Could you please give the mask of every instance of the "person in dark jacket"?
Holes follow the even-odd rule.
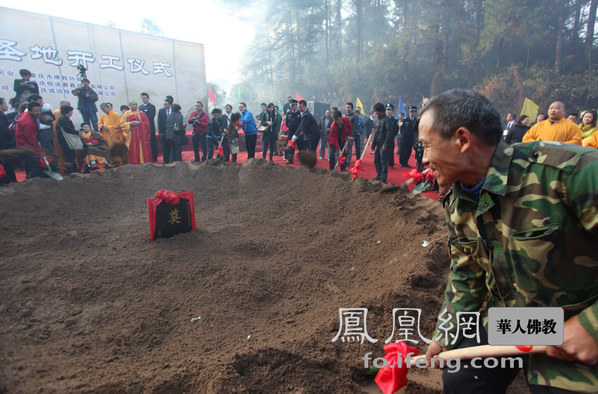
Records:
[[[409,110],[409,116],[404,119],[402,128],[401,129],[402,136],[401,141],[400,166],[403,167],[410,168],[408,163],[411,156],[414,145],[417,138],[419,121],[418,121],[416,116],[417,112],[417,107],[411,106]]]
[[[354,113],[354,104],[351,102],[347,102],[345,106],[346,116],[351,120],[352,126],[352,133],[349,137],[347,148],[347,166],[351,163],[353,152],[353,146],[355,146],[356,157],[359,158],[361,154],[360,151],[360,130],[358,126],[359,121],[359,117]]]
[[[270,162],[273,162],[273,157],[276,150],[276,143],[278,135],[275,128],[276,116],[274,112],[274,103],[269,103],[265,112],[261,114],[260,122],[260,126],[264,127],[268,126],[266,130],[262,132],[262,156],[265,160],[268,150],[270,151],[269,158]]]
[[[12,100],[12,106],[17,109],[20,104],[26,101],[27,97],[33,94],[39,94],[39,88],[37,82],[30,80],[32,76],[31,71],[22,68],[19,72],[21,79],[15,79],[14,84],[14,91],[16,92],[16,96]]]
[[[98,99],[98,95],[90,86],[90,81],[84,77],[81,82],[81,86],[72,90],[72,94],[78,97],[78,103],[77,108],[80,112],[84,122],[91,125],[95,131],[98,131],[98,127],[97,108],[95,103]]]
[[[288,128],[288,140],[290,141],[297,131],[298,128],[301,121],[301,115],[297,107],[297,100],[293,99],[290,99],[290,107],[286,114],[286,125]],[[286,153],[287,164],[293,164],[294,160],[294,149],[288,149]]]
[[[215,151],[220,145],[221,139],[224,145],[223,135],[223,131],[222,122],[220,119],[222,112],[219,108],[214,108],[211,113],[213,118],[208,122],[207,131],[208,155],[208,159],[212,159]],[[224,157],[217,157],[223,160],[224,160]]]
[[[166,120],[166,141],[169,148],[170,157],[168,162],[182,161],[182,147],[185,137],[185,126],[182,114],[181,113],[181,106],[175,103],[172,107],[172,111]]]
[[[307,150],[312,152],[316,152],[320,137],[320,130],[317,122],[312,114],[307,108],[307,102],[304,100],[299,100],[299,110],[301,114],[301,121],[297,130],[296,134],[299,139],[303,139],[303,144],[297,146],[301,146],[300,150]]]
[[[79,136],[80,134],[71,120],[73,114],[74,108],[69,105],[63,105],[60,109],[60,115],[57,122],[57,130],[58,140],[62,148],[65,162],[65,174],[67,175],[77,171],[76,151],[72,150],[69,146],[64,136],[64,133],[72,134]]]
[[[389,156],[393,154],[394,130],[394,122],[386,116],[384,105],[378,101],[373,108],[376,113],[378,118],[375,124],[375,135],[372,145],[375,150],[375,155],[374,162],[377,175],[373,178],[386,183],[388,172],[388,166]]]
[[[163,106],[158,112],[158,133],[161,139],[162,146],[163,160],[164,163],[170,163],[170,157],[169,144],[167,143],[166,134],[167,127],[166,125],[168,116],[172,113],[172,105],[174,101],[173,96],[166,96]]]
[[[517,122],[509,128],[505,137],[505,142],[509,144],[519,143],[522,142],[523,137],[530,128],[529,124],[531,119],[526,115],[521,115]]]

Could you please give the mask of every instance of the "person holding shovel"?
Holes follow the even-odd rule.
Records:
[[[330,128],[328,139],[330,153],[329,154],[329,167],[330,171],[336,170],[338,160],[341,171],[346,171],[347,145],[348,138],[352,132],[352,124],[350,120],[347,116],[343,116],[338,109],[333,111],[333,118],[334,120]]]
[[[433,338],[426,355],[429,360],[444,348],[450,349],[471,346],[463,334],[451,339],[446,329],[447,322],[457,324],[455,317],[458,312],[486,312],[489,307],[561,307],[564,311],[564,344],[557,346],[548,346],[546,352],[525,356],[527,379],[531,393],[598,392],[598,386],[598,240],[598,151],[568,144],[537,142],[510,146],[503,142],[501,119],[493,103],[484,95],[468,90],[453,89],[433,98],[422,108],[419,132],[424,149],[423,164],[430,166],[440,186],[453,185],[444,200],[449,234],[450,268],[444,301]],[[458,373],[443,373],[444,390],[448,393],[504,393],[517,371],[506,369],[478,369],[462,367]],[[486,336],[485,328],[481,327],[481,339]]]

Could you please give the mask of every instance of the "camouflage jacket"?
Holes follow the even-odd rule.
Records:
[[[441,313],[446,309],[453,318],[456,312],[483,311],[492,306],[523,307],[562,307],[565,312],[565,320],[577,314],[583,327],[598,341],[598,150],[551,142],[536,142],[509,146],[502,141],[494,153],[478,203],[466,194],[456,183],[444,201],[449,231],[450,272]],[[598,391],[598,367],[558,360],[543,354],[529,356],[528,380],[530,384],[546,385],[579,391]],[[442,323],[440,317],[433,338],[444,347],[446,338],[440,328]],[[447,348],[456,347],[457,342]]]

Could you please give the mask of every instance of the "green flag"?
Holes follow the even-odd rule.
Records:
[[[237,102],[241,102],[241,89],[239,85],[238,89]]]

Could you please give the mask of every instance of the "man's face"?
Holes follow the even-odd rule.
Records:
[[[386,109],[385,114],[386,112],[386,116],[388,116],[388,117],[393,115],[393,110],[391,109]]]
[[[299,104],[299,108],[300,112],[304,112],[307,108],[307,106],[303,104]]]
[[[89,81],[82,81],[82,86],[85,87],[89,87],[90,84]]]
[[[434,110],[430,109],[422,115],[419,125],[419,136],[425,149],[424,151],[422,163],[429,166],[433,169],[434,175],[440,186],[449,185],[460,180],[464,170],[463,165],[463,158],[459,146],[453,137],[447,139],[443,139],[438,131],[433,128],[434,114]]]
[[[133,101],[129,103],[130,110],[133,111],[137,111],[138,107],[138,106],[137,102]]]
[[[411,118],[415,118],[416,114],[416,111],[409,111],[409,117]]]
[[[265,112],[267,111],[267,106],[262,104],[261,107],[262,111]]]
[[[232,107],[230,106],[226,106],[225,109],[226,113],[228,114],[232,113]]]
[[[342,117],[340,116],[338,117],[334,117],[334,123],[339,124],[340,124],[341,120],[342,122]]]
[[[27,74],[23,76],[22,75],[22,79],[25,81],[29,81],[31,78],[31,74]]]
[[[201,104],[197,103],[195,109],[196,107],[196,110],[198,113],[203,111],[203,108]]]
[[[246,107],[244,106],[246,105],[240,104],[239,105],[239,110],[240,112],[244,112]]]
[[[41,116],[42,112],[42,107],[40,106],[32,108],[30,111],[29,111],[34,118],[38,118]]]
[[[506,118],[507,122],[510,122],[514,120],[514,118],[512,114],[510,113],[509,113]]]
[[[402,121],[403,119],[404,121],[404,117],[405,117],[403,113],[404,112],[400,112],[398,116],[398,119]]]
[[[168,110],[169,109],[171,108],[171,105],[169,101],[165,101],[164,104],[164,108]]]
[[[214,120],[218,120],[221,114],[217,112],[217,113],[212,114],[212,116]]]
[[[345,107],[347,115],[349,115],[353,112],[353,108],[349,105],[346,105]]]
[[[329,110],[328,109],[325,113],[325,117],[328,118],[330,118],[331,114],[331,111]]]
[[[555,102],[550,105],[548,112],[548,115],[551,121],[557,121],[563,118],[565,114],[565,108],[562,102]]]
[[[85,134],[86,133],[90,132],[90,126],[87,124],[86,124],[82,126],[82,130]]]
[[[295,111],[297,108],[297,104],[291,104],[291,111]]]
[[[577,115],[572,114],[568,116],[567,120],[568,120],[577,124],[578,123],[578,119]]]
[[[149,102],[149,96],[145,95],[142,95],[141,98],[143,103],[146,104]]]
[[[0,110],[1,112],[5,112],[8,111],[8,104],[7,100],[3,100],[2,103],[1,105],[0,103]]]
[[[112,108],[109,106],[101,106],[101,110],[106,114],[108,114],[111,110]]]

